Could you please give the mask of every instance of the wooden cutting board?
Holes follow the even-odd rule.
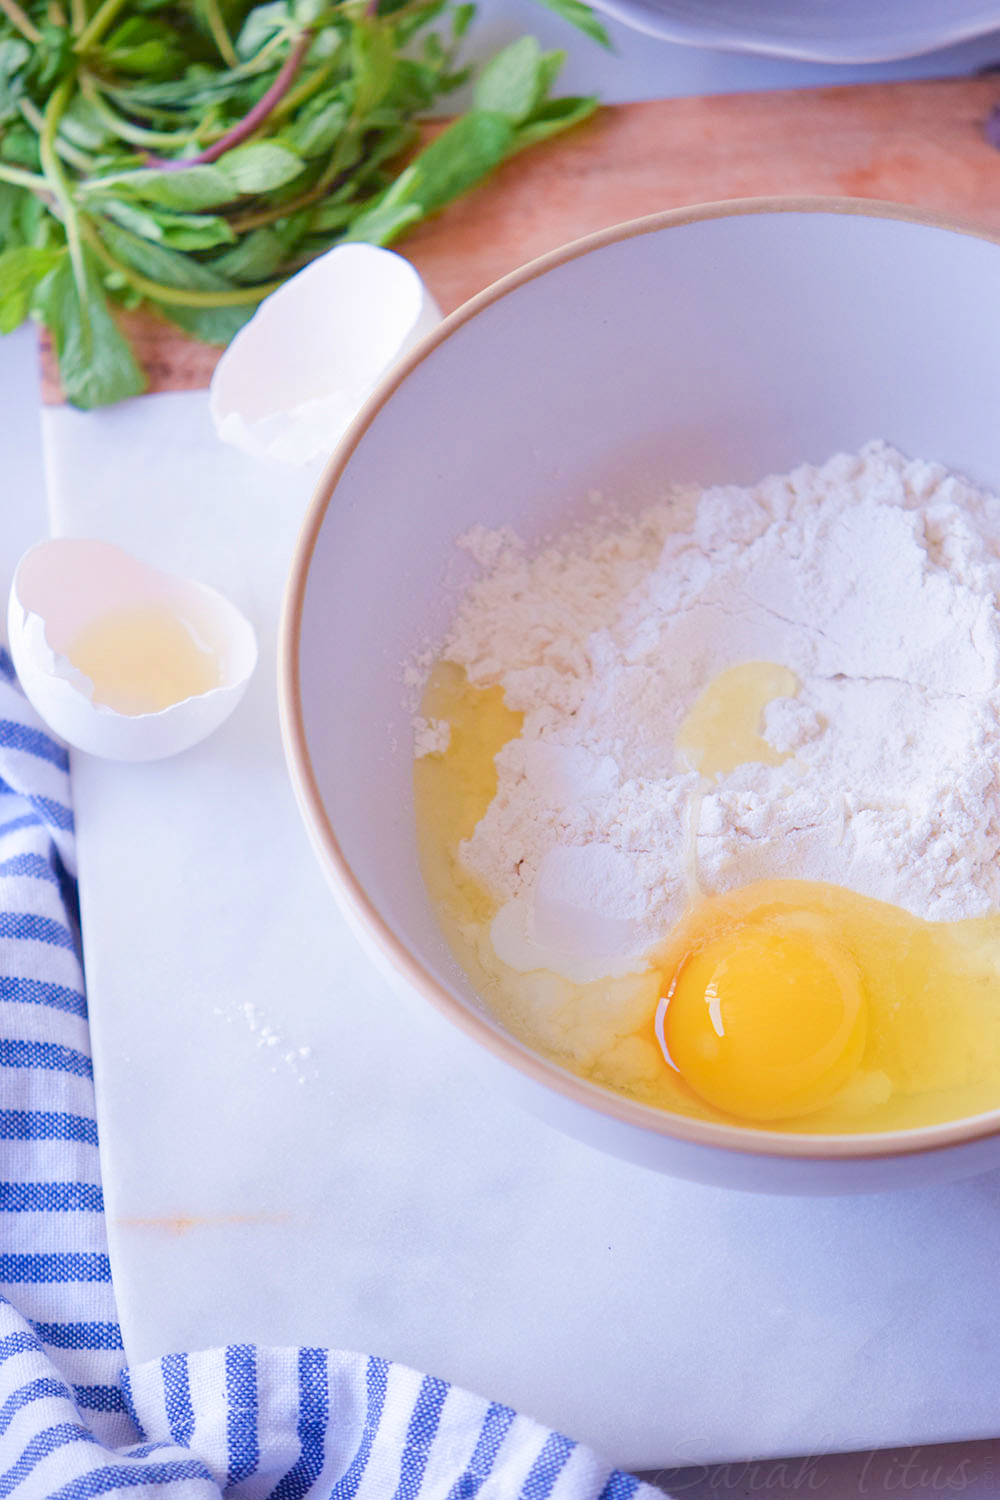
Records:
[[[773,194],[847,195],[915,204],[1000,230],[1000,153],[983,138],[984,121],[1000,98],[1000,77],[981,77],[672,99],[608,107],[568,135],[532,149],[498,171],[491,180],[401,242],[399,247],[416,265],[445,313],[516,267],[571,240],[628,219],[695,202]],[[154,391],[206,388],[220,351],[188,339],[154,315],[138,313],[123,318]],[[51,403],[61,399],[51,357],[44,358],[44,397]]]

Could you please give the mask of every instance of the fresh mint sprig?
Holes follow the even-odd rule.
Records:
[[[385,246],[465,192],[515,153],[588,117],[597,105],[593,97],[552,97],[552,88],[565,54],[544,51],[531,36],[516,41],[486,63],[475,86],[472,105],[419,150],[417,121],[468,78],[457,57],[474,7],[444,0],[150,0],[0,0],[0,332],[14,328],[29,311],[51,332],[66,398],[89,409],[144,390],[146,380],[112,314],[112,306],[148,303],[195,337],[224,345],[280,281],[338,242],[364,240]],[[601,23],[581,0],[540,0],[607,46]]]

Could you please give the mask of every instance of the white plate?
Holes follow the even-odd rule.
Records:
[[[683,44],[830,63],[871,63],[916,56],[978,37],[1000,28],[1000,3],[970,0],[854,0],[758,0],[752,4],[742,0],[592,0],[598,9],[640,32]]]

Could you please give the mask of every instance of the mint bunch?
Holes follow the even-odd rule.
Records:
[[[386,245],[472,187],[515,153],[584,119],[597,107],[594,97],[553,97],[551,90],[565,54],[543,51],[531,36],[515,41],[487,63],[475,84],[472,107],[415,154],[417,121],[468,78],[456,59],[475,7],[455,0],[274,0],[253,6],[237,0],[65,0],[0,1],[0,331],[11,331],[30,313],[50,329],[67,400],[88,409],[140,393],[147,382],[110,308],[147,303],[199,340],[224,345],[279,282],[334,245],[351,239]],[[606,46],[604,29],[581,0],[541,0]]]

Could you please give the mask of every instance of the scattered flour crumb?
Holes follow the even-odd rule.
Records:
[[[285,1047],[281,1059],[291,1070],[298,1084],[305,1084],[309,1077],[315,1078],[319,1076],[315,1068],[307,1072],[303,1065],[312,1057],[312,1049],[308,1045],[289,1048],[282,1031],[270,1022],[252,1001],[244,1001],[233,1009],[216,1007],[214,1013],[231,1025],[237,1015],[241,1016],[259,1048]],[[269,1070],[275,1074],[279,1069],[275,1066]]]
[[[413,653],[409,660],[404,664],[402,672],[402,680],[405,687],[410,690],[411,697],[418,694],[425,686],[437,653],[433,647],[426,647],[421,650]]]
[[[451,726],[447,720],[431,719],[418,715],[413,718],[414,734],[414,757],[418,759],[430,754],[443,753],[447,750],[450,742]]]
[[[522,551],[522,544],[514,531],[507,526],[492,531],[478,524],[456,538],[456,545],[466,552],[484,570],[493,569],[508,556],[517,555]]]

